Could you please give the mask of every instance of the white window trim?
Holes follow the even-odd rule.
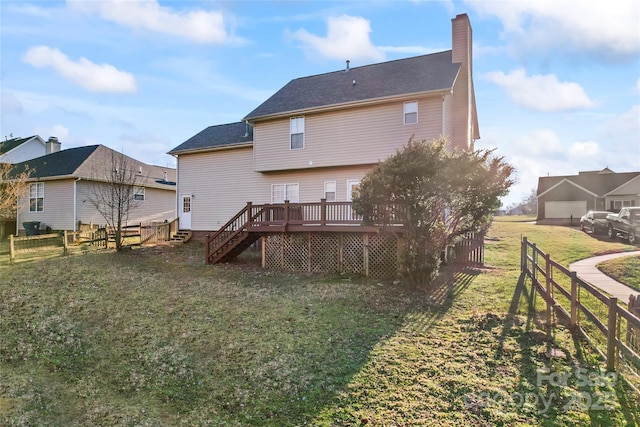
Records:
[[[139,186],[135,186],[134,188],[133,195],[133,199],[137,201],[145,201],[146,197],[146,191],[145,187]],[[136,198],[136,196],[142,195],[142,198]]]
[[[351,192],[352,184],[356,184],[360,185],[360,180],[353,179],[355,180],[349,180],[347,181],[346,196],[346,200],[350,202],[353,201]]]
[[[337,201],[337,183],[334,179],[333,181],[325,181],[324,184],[324,199],[327,201]],[[333,200],[329,200],[328,196],[327,198],[327,193],[333,193]],[[328,191],[328,184],[332,184],[334,190]]]
[[[291,117],[290,120],[290,127],[289,146],[290,150],[301,150],[305,148],[305,117],[303,116],[299,116],[295,117]],[[292,145],[292,135],[302,134],[302,147],[297,148],[293,148]],[[299,132],[293,133],[292,128],[293,121],[298,119],[302,119],[302,132]]]
[[[44,212],[44,182],[36,182],[34,183],[30,183],[29,188],[29,198],[28,196],[29,212],[31,213]],[[35,185],[36,191],[35,197],[31,196],[31,187]],[[31,200],[36,198],[36,209],[32,211],[32,205]],[[37,209],[38,205],[37,200],[42,198],[42,202],[40,204],[41,209],[39,210]],[[41,191],[39,193],[38,188],[41,187]]]
[[[271,203],[283,203],[286,199],[293,203],[299,203],[299,196],[300,192],[299,187],[300,189],[299,183],[285,183],[281,184],[280,183],[276,184],[271,184]],[[276,186],[282,186],[284,187],[283,196],[283,201],[281,202],[280,201],[276,202],[274,200],[274,187]],[[291,200],[290,196],[288,193],[288,189],[287,191],[288,186],[297,186],[297,196],[296,200]]]
[[[419,122],[419,114],[418,101],[405,101],[403,107],[403,124],[407,125],[416,124]],[[415,113],[416,117],[416,118],[415,122],[412,122],[408,123],[406,119],[407,118],[407,114],[411,114],[409,113]],[[415,104],[415,111],[407,111],[407,105],[410,104]]]

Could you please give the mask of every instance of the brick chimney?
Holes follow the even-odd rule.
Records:
[[[472,73],[472,31],[469,19],[467,14],[461,14],[452,19],[452,62],[460,64],[460,71],[454,87],[454,116],[453,145],[458,149],[473,149],[474,140],[479,138]]]
[[[59,152],[61,149],[61,143],[59,142],[57,137],[51,136],[45,144],[46,150],[46,154],[50,154],[52,153]]]

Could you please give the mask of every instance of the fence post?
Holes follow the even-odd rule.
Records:
[[[617,297],[610,297],[608,305],[608,318],[607,341],[607,371],[611,372],[615,371],[616,365],[617,341],[616,343],[617,309]]]
[[[527,246],[528,242],[526,237],[525,235],[521,241],[521,272],[526,274],[527,270]]]
[[[574,329],[578,324],[579,319],[578,318],[578,307],[577,288],[578,284],[577,279],[577,274],[575,271],[571,273],[571,296],[570,319],[570,329]]]
[[[552,282],[551,271],[550,254],[542,254],[545,261],[545,288],[547,305],[547,312],[549,324],[552,325],[553,323],[552,321],[554,313],[552,304],[553,298],[552,293],[553,295]]]
[[[289,221],[289,200],[285,200],[284,203],[284,223],[285,227],[288,223]]]
[[[247,202],[247,207],[246,205],[247,213],[247,227],[251,227],[252,219],[252,202]]]
[[[10,263],[11,265],[14,261],[15,257],[14,236],[12,233],[9,237],[10,257]]]
[[[538,263],[538,255],[537,246],[534,242],[532,245],[532,272],[533,282],[537,287],[538,281],[537,282],[538,271],[537,267]]]
[[[63,237],[63,255],[66,256],[67,254],[68,248],[67,237],[68,239],[67,231],[65,230],[63,230],[62,239]]]
[[[321,212],[320,211],[321,219],[320,217],[321,225],[322,226],[326,225],[326,198],[321,198],[320,202],[320,206]]]
[[[363,238],[363,255],[364,273],[366,277],[369,277],[369,235],[368,233],[364,233],[362,234]]]

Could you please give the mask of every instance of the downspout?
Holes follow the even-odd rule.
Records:
[[[73,206],[73,230],[75,234],[78,231],[77,228],[77,184],[81,179],[80,177],[75,180],[74,179],[73,194],[73,201],[74,199]]]
[[[176,161],[176,184],[175,201],[174,205],[175,209],[174,214],[174,218],[178,218],[178,230],[180,226],[179,221],[180,204],[179,206],[180,200],[180,194],[179,165],[179,155],[171,154],[169,154],[173,157],[175,157]]]

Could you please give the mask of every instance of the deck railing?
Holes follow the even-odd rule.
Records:
[[[319,203],[293,203],[289,202],[269,204],[253,204],[248,201],[246,209],[250,220],[246,227],[264,227],[289,225],[308,226],[328,226],[363,225],[363,217],[356,213],[351,202],[329,202],[322,198]],[[390,225],[402,225],[400,221],[395,221],[399,208],[394,205],[383,207],[388,215]]]

